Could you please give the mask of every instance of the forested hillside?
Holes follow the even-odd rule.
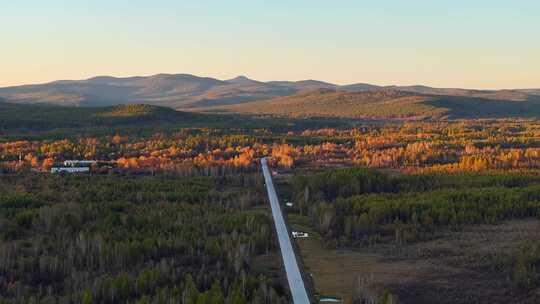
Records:
[[[40,138],[44,137],[61,138],[83,136],[101,136],[119,133],[126,134],[150,135],[156,132],[184,128],[225,127],[243,127],[272,126],[274,122],[260,120],[242,116],[229,116],[204,114],[176,111],[170,108],[136,104],[105,107],[69,107],[45,105],[23,105],[0,102],[0,139],[13,138]]]
[[[300,94],[263,101],[245,103],[237,105],[220,107],[224,111],[291,117],[332,117],[386,119],[433,119],[446,118],[451,119],[474,118],[509,118],[513,117],[532,118],[540,118],[540,98],[521,94],[517,97],[512,95],[507,99],[495,99],[496,95],[486,98],[462,96],[426,95],[428,94],[391,90],[360,92],[353,93],[349,92],[324,89],[320,89]]]
[[[178,112],[168,108],[145,105],[125,105],[112,107],[92,108],[76,108],[42,105],[20,105],[0,102],[0,124],[3,129],[14,129],[16,128],[33,130],[73,127],[77,128],[103,126],[127,125],[135,123],[178,122],[183,122],[187,124],[201,121],[205,116],[192,113],[188,113]]]
[[[0,99],[0,141],[8,139],[51,138],[61,139],[85,136],[100,136],[120,134],[135,134],[139,136],[149,136],[157,132],[170,132],[184,128],[230,128],[251,130],[258,128],[274,128],[283,130],[290,127],[297,129],[325,126],[332,127],[348,125],[354,122],[348,121],[325,119],[297,120],[287,119],[263,119],[246,115],[223,115],[176,111],[167,107],[163,107],[140,104],[133,104],[103,107],[69,107],[48,105],[4,103]]]

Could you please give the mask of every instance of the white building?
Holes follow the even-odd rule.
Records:
[[[67,160],[63,163],[65,167],[88,167],[98,162],[94,160]]]
[[[52,167],[50,171],[52,173],[85,173],[90,172],[90,168],[88,167]]]

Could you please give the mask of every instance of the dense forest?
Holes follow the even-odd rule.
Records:
[[[259,174],[239,174],[216,177],[197,177],[185,178],[175,175],[145,176],[110,176],[106,175],[62,176],[31,174],[3,174],[0,183],[0,303],[287,303],[286,295],[278,278],[255,268],[254,258],[275,252],[276,246],[272,239],[272,222],[265,208],[260,207],[264,202]]]

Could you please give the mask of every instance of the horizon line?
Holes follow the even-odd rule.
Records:
[[[65,78],[42,81],[8,85],[6,86],[0,84],[0,89],[4,89],[25,86],[34,86],[51,84],[56,82],[71,81],[77,82],[90,80],[95,78],[106,77],[119,79],[134,78],[147,78],[162,75],[172,76],[179,75],[193,76],[200,78],[208,78],[223,81],[229,81],[239,77],[244,77],[250,80],[264,83],[275,82],[290,82],[313,81],[321,82],[340,87],[343,86],[362,84],[377,86],[383,88],[388,87],[409,87],[422,86],[437,89],[453,89],[476,90],[488,91],[521,90],[536,90],[540,89],[540,85],[536,87],[475,87],[445,86],[433,85],[426,83],[398,84],[383,84],[375,82],[366,82],[362,81],[345,83],[341,82],[334,82],[312,78],[304,78],[291,80],[287,79],[261,80],[250,77],[245,74],[238,74],[232,78],[202,75],[200,75],[193,73],[170,73],[162,72],[143,75],[133,75],[105,74],[90,76],[86,76],[82,78]]]

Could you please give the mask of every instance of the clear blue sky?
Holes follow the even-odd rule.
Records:
[[[540,0],[403,0],[361,1],[275,0],[271,1],[245,0],[142,1],[132,0],[63,0],[29,0],[25,1],[4,1],[0,6],[0,86],[49,81],[59,79],[77,79],[100,75],[126,76],[162,73],[189,73],[226,79],[241,74],[260,80],[283,80],[316,79],[339,83],[365,82],[379,84],[423,84],[444,87],[505,88],[540,87]]]

